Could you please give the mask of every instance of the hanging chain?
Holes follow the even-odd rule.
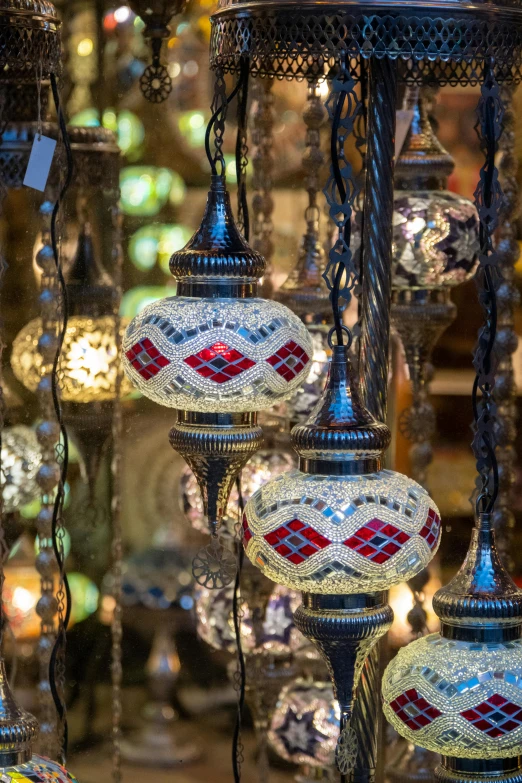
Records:
[[[273,191],[274,149],[274,140],[273,136],[275,119],[274,110],[274,100],[272,92],[273,83],[272,79],[256,80],[254,87],[255,100],[252,121],[252,142],[254,150],[252,158],[253,166],[253,181],[252,185],[254,193],[252,202],[253,222],[252,226],[253,238],[253,247],[266,259],[266,269],[263,282],[263,294],[269,298],[271,291],[271,281],[272,263],[274,251],[272,214],[274,210]]]
[[[212,127],[214,135],[214,146],[215,150],[212,158],[215,169],[220,168],[220,172],[223,176],[226,169],[223,150],[225,127],[228,106],[225,77],[223,69],[220,67],[215,68],[215,78],[214,91],[211,109],[214,120]]]
[[[56,759],[58,750],[57,719],[54,703],[50,688],[49,673],[51,655],[56,638],[55,618],[59,609],[54,593],[54,577],[57,567],[52,540],[54,503],[61,472],[56,453],[60,432],[54,409],[52,393],[52,380],[53,366],[56,349],[60,307],[58,284],[51,240],[51,222],[53,202],[45,200],[40,207],[42,222],[42,245],[36,256],[36,262],[42,274],[39,299],[42,324],[41,334],[38,343],[38,350],[42,357],[41,376],[37,392],[39,400],[41,421],[37,429],[37,435],[41,448],[41,463],[36,478],[41,491],[41,506],[36,521],[39,551],[36,560],[36,568],[41,578],[41,596],[35,609],[41,621],[40,639],[37,646],[39,665],[39,696],[40,748],[41,754]]]
[[[112,497],[111,501],[112,521],[112,584],[114,604],[114,610],[111,627],[112,640],[111,661],[112,693],[112,778],[115,783],[120,783],[122,778],[121,767],[121,727],[122,705],[121,695],[122,683],[122,563],[123,555],[121,509],[122,485],[122,410],[120,396],[123,370],[121,360],[118,365],[115,388],[115,397],[113,407],[112,446]],[[119,205],[120,190],[113,194],[112,219],[113,232],[112,253],[114,289],[114,321],[116,352],[118,357],[121,357],[122,332],[120,310],[122,291],[122,278],[123,256],[122,242],[123,236],[123,217]]]
[[[333,80],[331,91],[326,102],[326,106],[332,126],[331,141],[331,157],[330,174],[323,192],[329,206],[329,214],[337,229],[337,236],[329,253],[329,258],[323,277],[330,293],[334,315],[338,342],[342,343],[341,326],[341,299],[347,305],[350,301],[353,293],[357,294],[359,277],[350,245],[352,214],[360,192],[360,181],[346,156],[345,144],[356,128],[361,129],[361,123],[357,121],[362,112],[363,106],[355,90],[355,82],[343,59],[339,72]]]
[[[248,102],[249,72],[249,62],[246,58],[242,61],[240,74],[241,86],[237,100],[237,117],[238,121],[236,145],[237,201],[237,223],[246,240],[248,241],[250,232],[246,177],[248,164],[248,135],[247,126],[248,116],[247,112]]]
[[[166,67],[161,62],[162,37],[154,37],[151,44],[152,50],[152,63],[146,67],[140,79],[140,88],[142,93],[146,100],[154,104],[163,103],[168,97],[172,90],[172,80]]]
[[[474,430],[473,449],[479,476],[477,483],[478,495],[476,501],[477,512],[492,512],[498,492],[498,470],[495,452],[495,422],[496,406],[493,394],[498,357],[495,348],[497,321],[497,307],[496,292],[501,280],[498,250],[494,247],[494,233],[498,226],[503,203],[503,196],[495,160],[503,127],[504,110],[499,85],[496,80],[492,64],[489,64],[481,88],[481,96],[478,104],[476,129],[485,158],[480,174],[480,179],[474,195],[480,221],[480,262],[476,277],[480,302],[484,310],[485,322],[479,333],[473,363],[476,373],[472,397],[474,417]]]

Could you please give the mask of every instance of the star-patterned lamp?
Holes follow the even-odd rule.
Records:
[[[303,678],[297,678],[282,690],[273,716],[268,734],[270,745],[281,758],[301,768],[296,779],[300,783],[305,783],[326,778],[327,772],[335,765],[335,750],[339,731],[340,719],[339,706],[334,697],[332,683]]]
[[[38,733],[38,723],[35,718],[17,705],[9,686],[3,659],[0,659],[0,780],[4,783],[47,783],[52,780],[56,783],[76,783],[76,779],[63,767],[55,762],[43,757],[33,754],[32,747]]]
[[[434,555],[440,540],[440,519],[436,506],[420,486],[400,474],[382,469],[382,457],[391,437],[386,425],[378,423],[360,403],[356,389],[351,388],[347,346],[335,345],[325,392],[306,424],[295,427],[292,433],[293,444],[299,456],[299,469],[277,478],[260,489],[247,504],[243,521],[244,541],[247,557],[269,578],[287,587],[303,591],[303,603],[295,613],[295,623],[304,635],[317,645],[329,668],[340,705],[342,730],[337,755],[339,770],[345,774],[355,761],[356,741],[350,722],[357,685],[366,655],[391,624],[393,614],[381,591],[410,578],[424,568]]]
[[[472,202],[447,190],[447,181],[454,168],[454,161],[436,137],[429,117],[427,89],[407,86],[404,101],[404,108],[413,112],[412,124],[395,168],[395,198],[394,202],[392,324],[402,343],[409,372],[413,397],[412,406],[401,415],[400,425],[402,432],[413,444],[411,449],[412,475],[423,485],[426,481],[426,470],[432,458],[430,439],[435,426],[433,409],[428,399],[428,380],[426,369],[437,341],[456,316],[456,308],[451,299],[451,289],[473,277],[478,262],[479,244],[479,220],[477,210]]]
[[[299,604],[299,594],[277,584],[268,598],[259,630],[254,625],[251,611],[247,602],[243,602],[241,613],[241,638],[243,651],[246,655],[263,653],[276,657],[287,657],[304,646],[305,640],[294,624],[293,613]],[[197,632],[201,639],[215,649],[232,653],[236,652],[236,642],[234,629],[233,612],[234,591],[232,585],[219,590],[198,589],[196,602]]]
[[[402,736],[421,747],[443,754],[442,765],[438,773],[443,779],[490,780],[492,775],[503,775],[503,779],[509,779],[510,769],[517,770],[522,736],[522,594],[505,571],[497,553],[490,514],[481,514],[476,524],[467,557],[455,578],[434,596],[434,608],[441,620],[441,632],[419,639],[401,650],[386,670],[383,681],[384,712],[387,718]]]
[[[40,464],[40,448],[35,431],[24,425],[17,425],[7,428],[2,432],[1,455],[1,487],[4,513],[12,513],[39,497],[41,491],[37,482],[36,477]]]
[[[116,397],[118,373],[120,362],[117,347],[117,323],[114,314],[114,302],[115,290],[113,282],[102,266],[96,254],[90,223],[81,209],[81,225],[76,252],[67,276],[68,318],[59,364],[61,397],[65,422],[72,431],[81,456],[91,501],[94,499],[96,479],[102,451],[110,433],[112,422],[112,406]],[[14,339],[11,363],[15,376],[29,390],[36,393],[48,365],[53,362],[57,347],[57,337],[50,339],[42,337],[42,319],[35,319],[25,326]],[[133,389],[125,377],[120,386],[120,396],[128,395]],[[42,301],[42,308],[46,307],[46,301]]]
[[[201,225],[185,248],[171,256],[171,270],[178,283],[177,296],[156,302],[145,308],[129,325],[123,341],[124,369],[131,381],[148,397],[160,404],[178,409],[178,420],[170,432],[171,444],[185,459],[197,478],[212,539],[210,546],[200,552],[193,564],[194,577],[201,585],[217,588],[230,583],[234,577],[235,563],[216,540],[235,477],[261,445],[263,432],[257,425],[256,412],[290,396],[306,376],[312,353],[311,339],[301,321],[285,306],[256,297],[258,281],[264,270],[265,260],[249,247],[235,224],[224,177],[213,174],[205,212]]]

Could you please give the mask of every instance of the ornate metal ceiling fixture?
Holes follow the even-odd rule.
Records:
[[[280,304],[257,298],[257,282],[266,265],[261,255],[250,248],[239,232],[233,218],[224,176],[225,166],[222,149],[227,105],[240,89],[241,80],[230,96],[226,96],[224,81],[218,73],[213,115],[207,130],[206,149],[212,172],[211,187],[201,225],[185,248],[171,256],[171,271],[178,282],[177,295],[148,306],[131,322],[124,339],[124,368],[131,381],[147,396],[163,405],[178,409],[178,420],[170,432],[171,444],[186,460],[198,479],[212,540],[210,546],[200,551],[193,563],[194,576],[202,586],[223,587],[234,579],[236,568],[235,558],[218,543],[218,534],[232,486],[241,469],[262,444],[262,430],[257,424],[257,412],[291,395],[306,375],[312,354],[311,340],[300,320]],[[211,151],[210,137],[213,131],[215,152]]]
[[[61,53],[60,24],[54,5],[47,0],[0,0],[0,82],[20,85],[25,82],[35,83],[39,79],[48,79],[51,73],[58,74],[61,69]]]
[[[383,689],[385,715],[402,735],[426,748],[442,754],[442,765],[436,770],[439,781],[522,781],[522,766],[519,752],[522,733],[522,701],[518,684],[522,679],[522,592],[510,579],[497,552],[492,519],[499,493],[499,479],[495,448],[495,406],[493,395],[498,357],[495,350],[497,294],[501,281],[499,252],[492,242],[501,212],[503,198],[495,161],[504,120],[500,88],[491,65],[485,72],[478,112],[477,128],[485,158],[475,196],[481,224],[480,241],[480,264],[477,275],[480,299],[485,316],[474,357],[476,376],[473,392],[475,431],[473,446],[478,472],[475,525],[466,559],[456,577],[434,596],[434,609],[441,619],[441,632],[416,641],[400,652],[384,674]]]
[[[471,278],[478,262],[479,242],[479,221],[476,208],[470,201],[447,191],[447,179],[454,167],[454,162],[435,136],[428,114],[429,97],[426,89],[407,87],[403,107],[413,111],[413,118],[409,133],[395,168],[393,288],[391,315],[392,324],[402,343],[409,372],[413,398],[412,405],[401,414],[399,424],[402,433],[413,444],[410,451],[412,476],[422,485],[426,485],[427,470],[432,458],[431,442],[435,431],[435,413],[429,398],[429,365],[435,344],[456,316],[456,308],[451,299],[451,289]]]
[[[161,50],[163,40],[169,37],[170,33],[169,23],[174,16],[179,14],[183,11],[187,0],[129,0],[129,6],[143,21],[145,25],[143,36],[151,42],[152,56],[152,63],[148,65],[141,77],[140,82],[141,91],[145,98],[152,103],[158,104],[164,102],[172,91],[172,82],[166,66],[161,63]]]

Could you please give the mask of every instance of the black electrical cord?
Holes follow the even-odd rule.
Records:
[[[74,165],[72,152],[66,124],[61,105],[56,75],[51,73],[50,79],[53,97],[58,118],[58,122],[66,153],[67,166],[65,180],[53,209],[51,224],[51,239],[57,277],[62,298],[62,322],[58,337],[58,344],[52,371],[52,397],[57,420],[60,428],[63,456],[61,468],[61,475],[54,503],[52,525],[52,543],[65,595],[65,605],[63,614],[60,618],[60,626],[50,659],[49,670],[49,679],[51,692],[59,718],[63,727],[63,732],[61,753],[62,761],[66,760],[68,740],[68,729],[65,704],[59,692],[56,677],[58,654],[65,649],[67,628],[69,623],[71,610],[71,597],[70,588],[65,570],[64,555],[58,540],[57,529],[63,507],[69,456],[68,437],[63,419],[58,388],[58,366],[68,321],[68,300],[65,280],[59,256],[57,234],[57,221],[59,212],[73,178]]]
[[[338,142],[338,134],[345,102],[346,98],[346,93],[342,92],[338,96],[333,116],[330,143],[330,153],[331,157],[332,173],[336,187],[338,191],[340,203],[344,203],[346,196],[346,191],[340,167],[337,144]],[[331,290],[330,299],[332,307],[334,327],[338,345],[343,345],[343,333],[342,312],[339,304],[341,284],[343,276],[345,272],[345,262],[339,261],[335,275],[334,282]],[[351,230],[350,219],[347,219],[344,231],[344,241],[349,249],[351,235]]]
[[[232,745],[232,762],[234,783],[240,783],[241,777],[240,740],[245,700],[246,678],[246,670],[241,638],[241,624],[239,612],[241,572],[244,558],[244,552],[242,541],[238,541],[238,567],[234,586],[233,603],[233,620],[239,668],[239,693]],[[244,502],[242,494],[240,477],[236,481],[238,495],[238,502],[241,518],[244,511]]]
[[[205,152],[211,168],[212,175],[217,175],[217,162],[212,155],[210,141],[211,133],[217,119],[223,110],[221,105],[213,114],[207,126],[205,134]],[[243,85],[243,74],[241,74],[234,88],[226,100],[226,105],[228,106],[236,96]],[[221,166],[222,167],[221,174],[222,176],[224,173],[224,162],[222,158],[220,158]]]
[[[243,168],[243,155],[245,153],[247,126],[247,116],[249,77],[249,63],[248,58],[244,57],[241,61],[240,68],[240,80],[243,84],[238,102],[238,124],[236,140],[235,155],[237,180],[238,194],[238,213],[241,219],[242,225],[242,233],[248,242],[250,235],[249,211],[246,184],[246,172]]]

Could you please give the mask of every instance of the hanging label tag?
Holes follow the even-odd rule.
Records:
[[[45,189],[51,166],[56,146],[56,141],[48,137],[37,135],[34,140],[23,184],[26,186],[43,192]]]
[[[396,123],[395,146],[395,158],[397,159],[401,153],[404,143],[412,122],[414,113],[413,110],[398,110],[396,113]]]

